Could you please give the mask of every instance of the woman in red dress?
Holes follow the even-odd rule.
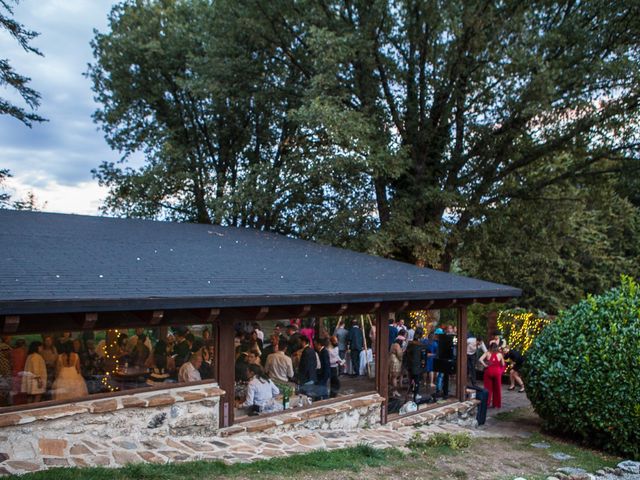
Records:
[[[498,350],[498,345],[495,343],[491,343],[490,348],[480,359],[479,361],[485,368],[483,376],[484,380],[484,388],[488,390],[488,406],[493,401],[492,407],[496,408],[501,408],[501,382],[502,376],[505,366],[505,362],[503,356]]]

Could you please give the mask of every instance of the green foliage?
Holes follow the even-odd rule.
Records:
[[[124,153],[121,164],[103,164],[94,174],[110,191],[104,210],[119,215],[168,218],[255,227],[354,248],[448,271],[464,252],[463,272],[525,287],[527,306],[535,304],[553,312],[579,299],[583,291],[602,291],[620,271],[635,272],[628,262],[637,262],[637,242],[629,241],[637,230],[637,209],[619,199],[598,209],[561,202],[547,207],[549,187],[583,189],[587,181],[637,168],[638,6],[632,2],[486,2],[477,0],[444,2],[279,0],[255,3],[244,0],[125,1],[113,7],[108,33],[97,33],[93,43],[95,62],[88,73],[101,108],[94,114],[112,147]],[[143,152],[146,164],[136,170],[127,166],[127,158]],[[615,179],[616,188],[631,199],[633,188]]]
[[[622,285],[599,296],[591,296],[560,314],[559,318],[547,327],[535,341],[525,363],[524,373],[528,397],[547,428],[564,434],[575,435],[587,444],[636,458],[640,457],[640,341],[640,286],[629,277],[622,277]]]
[[[577,188],[568,183],[547,188],[537,193],[534,198],[513,200],[501,206],[496,205],[494,213],[482,223],[475,226],[469,231],[461,255],[461,268],[468,274],[496,282],[516,285],[523,289],[523,297],[517,300],[519,305],[531,310],[542,309],[550,313],[555,313],[577,302],[589,293],[601,293],[613,287],[622,273],[640,278],[640,210],[615,192],[606,181],[597,185],[587,185]]]
[[[492,334],[494,332],[488,332],[488,316],[491,312],[495,312],[504,307],[504,304],[491,303],[487,304],[476,303],[469,306],[467,311],[468,313],[468,331],[473,333],[478,338],[482,338],[487,344],[487,336]]]
[[[13,10],[11,3],[18,4],[19,0],[5,0],[0,2],[0,30],[4,30],[27,52],[42,56],[39,50],[29,45],[30,41],[36,37],[38,33],[27,29],[13,18]],[[0,85],[10,87],[16,91],[31,110],[37,109],[40,103],[40,94],[28,86],[31,79],[16,72],[7,59],[0,58]],[[44,122],[44,118],[12,103],[0,96],[0,115],[10,115],[23,123],[30,128],[33,122]]]
[[[425,438],[423,438],[420,432],[415,432],[406,445],[411,450],[423,451],[433,449],[444,448],[456,451],[467,448],[471,445],[471,436],[467,433],[434,433],[429,435]]]

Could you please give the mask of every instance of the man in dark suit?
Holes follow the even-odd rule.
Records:
[[[360,354],[364,347],[364,335],[358,324],[357,319],[352,319],[352,326],[349,332],[348,339],[348,343],[353,370],[353,376],[359,376]]]
[[[315,383],[317,379],[317,371],[318,364],[316,352],[309,346],[309,339],[302,334],[300,337],[300,342],[303,348],[298,369],[298,374],[297,378],[301,393],[306,395],[313,396]]]
[[[320,362],[320,367],[317,371],[317,389],[316,394],[320,400],[327,399],[329,396],[328,384],[331,377],[331,371],[329,353],[326,347],[327,347],[328,343],[326,338],[316,338],[314,341],[314,348],[318,355]]]
[[[300,338],[301,336],[297,330],[297,325],[292,324],[287,327],[288,343],[286,354],[289,356],[291,356],[297,351],[301,348],[300,343]]]

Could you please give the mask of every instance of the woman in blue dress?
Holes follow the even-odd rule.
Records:
[[[430,387],[435,387],[435,383],[434,360],[437,355],[438,346],[438,342],[434,338],[434,332],[428,334],[428,338],[424,342],[427,347],[427,351],[428,353],[426,369],[429,375],[429,379]]]

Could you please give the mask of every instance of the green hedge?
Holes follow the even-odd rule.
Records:
[[[591,296],[560,314],[557,320],[547,326],[535,341],[527,356],[523,372],[527,387],[527,395],[548,429],[581,438],[587,444],[634,458],[640,458],[640,287],[632,278],[622,277],[621,286],[598,296]]]

